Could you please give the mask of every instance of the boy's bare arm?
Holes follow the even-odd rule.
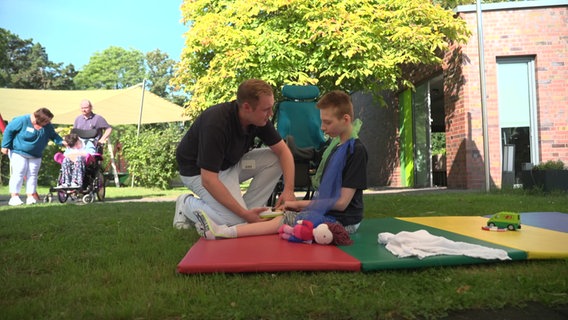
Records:
[[[352,188],[341,188],[341,193],[339,198],[336,202],[332,209],[338,211],[344,211],[347,207],[351,201],[356,191],[356,189]]]
[[[294,211],[300,211],[309,205],[311,201],[309,200],[293,200],[291,201],[287,201],[283,202],[281,206],[277,207],[277,209],[289,210]]]

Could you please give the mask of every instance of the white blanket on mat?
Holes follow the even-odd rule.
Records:
[[[462,255],[476,258],[489,259],[511,260],[506,251],[501,249],[497,249],[463,242],[458,242],[450,240],[440,236],[435,236],[424,230],[420,230],[413,232],[402,231],[396,234],[384,232],[378,234],[378,242],[385,245],[386,249],[395,255],[401,258],[405,257],[416,256],[420,259],[431,256],[440,255]]]

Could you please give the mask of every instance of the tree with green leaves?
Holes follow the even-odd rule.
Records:
[[[144,55],[141,51],[134,49],[127,50],[121,47],[111,46],[103,51],[93,54],[89,61],[77,75],[74,80],[78,89],[120,89],[129,87],[140,83],[144,80],[146,73],[144,62]]]
[[[63,63],[56,63],[49,61],[46,49],[38,43],[34,43],[32,39],[24,40],[7,30],[0,28],[0,86],[10,88],[35,89],[73,89],[73,78],[77,73],[72,64],[64,66]]]
[[[150,91],[159,96],[166,98],[173,88],[169,85],[174,73],[175,61],[169,58],[168,54],[157,49],[147,53],[145,56],[148,72],[147,78],[150,82]]]
[[[171,101],[176,104],[183,105],[183,97],[177,94],[179,89],[169,84],[174,74],[176,62],[169,58],[168,54],[157,49],[145,54],[138,50],[133,49],[127,50],[121,47],[111,46],[103,51],[93,54],[90,59],[88,64],[84,66],[83,70],[78,73],[74,80],[78,89],[120,89],[125,88],[142,83],[144,79],[148,80],[145,86],[153,93]]]
[[[284,84],[317,84],[322,90],[342,89],[349,92],[358,91],[376,93],[386,89],[396,89],[400,84],[411,85],[401,72],[401,66],[405,64],[441,64],[440,52],[448,48],[450,41],[467,41],[469,32],[464,21],[455,18],[453,12],[423,0],[231,0],[185,0],[182,6],[183,21],[189,26],[185,46],[174,81],[177,85],[184,85],[191,97],[188,110],[193,117],[211,105],[234,98],[234,93],[239,83],[248,78],[262,78],[278,89]]]

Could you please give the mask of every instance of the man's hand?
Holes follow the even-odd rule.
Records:
[[[256,208],[253,208],[249,210],[247,210],[245,215],[241,216],[244,219],[249,223],[253,223],[262,221],[266,221],[264,219],[260,218],[260,214],[268,210],[270,210],[270,208],[266,207],[260,207]]]
[[[283,201],[289,200],[290,201],[295,200],[294,190],[294,179],[295,171],[294,160],[290,150],[286,144],[282,139],[281,141],[270,147],[273,152],[278,156],[283,175],[284,185],[284,190],[280,196],[277,202],[276,206],[282,205]]]
[[[1,153],[4,154],[8,154],[8,150],[10,149],[5,148],[1,148]]]
[[[295,201],[296,199],[295,195],[293,190],[285,190],[287,189],[283,190],[280,196],[279,196],[276,204],[275,207],[279,207],[280,206],[286,201]]]

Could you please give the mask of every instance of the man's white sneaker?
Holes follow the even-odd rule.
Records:
[[[28,205],[32,205],[37,203],[37,201],[34,197],[30,197],[28,196],[26,200],[26,204]]]
[[[23,204],[23,202],[20,198],[19,196],[12,196],[9,201],[9,206],[18,206]]]
[[[189,229],[192,224],[190,220],[185,216],[184,212],[190,212],[189,208],[185,208],[188,197],[194,196],[190,194],[182,194],[176,199],[176,203],[174,216],[173,221],[173,227],[177,229]]]

